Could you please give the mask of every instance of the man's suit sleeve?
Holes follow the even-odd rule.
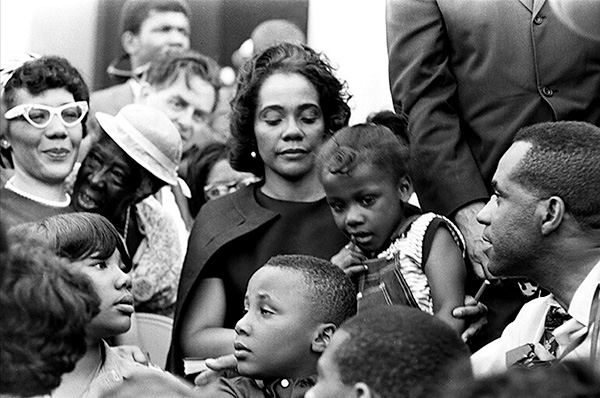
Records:
[[[451,46],[461,44],[449,42],[442,13],[435,0],[388,0],[386,22],[389,58],[389,76],[392,95],[396,112],[403,112],[409,115],[411,134],[411,153],[414,163],[413,177],[417,194],[424,210],[449,215],[468,203],[479,200],[487,200],[488,195],[484,182],[467,143],[461,133],[460,119],[458,115],[457,82],[451,70],[449,57]]]

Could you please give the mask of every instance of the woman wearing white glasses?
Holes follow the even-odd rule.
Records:
[[[8,227],[28,221],[38,221],[49,216],[73,211],[70,205],[71,201],[63,182],[71,172],[76,161],[81,140],[85,133],[85,123],[88,110],[89,91],[79,72],[64,58],[53,56],[39,57],[28,55],[2,65],[2,130],[0,134],[0,146],[15,170],[0,190],[0,207],[3,221]]]

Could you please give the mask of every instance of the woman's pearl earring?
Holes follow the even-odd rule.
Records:
[[[256,159],[257,155],[255,151],[251,151],[250,156],[254,159]]]
[[[4,148],[2,149],[6,149],[10,148],[10,144],[7,139],[3,137],[3,138],[0,139],[0,147]]]

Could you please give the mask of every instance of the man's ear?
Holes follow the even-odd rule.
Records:
[[[375,392],[371,390],[367,384],[363,382],[357,382],[353,387],[352,396],[358,398],[377,398],[378,396]]]
[[[414,191],[412,182],[411,178],[407,175],[404,175],[399,179],[397,188],[400,196],[401,200],[406,203],[410,198]]]
[[[333,335],[337,328],[335,324],[331,323],[324,323],[318,325],[312,343],[311,348],[313,352],[322,353],[326,348],[329,344]]]
[[[542,201],[538,205],[538,211],[541,216],[541,231],[542,235],[547,236],[552,232],[559,228],[564,219],[566,208],[564,201],[559,196],[551,196],[551,197]]]
[[[127,31],[122,34],[121,39],[121,43],[123,48],[126,53],[130,55],[136,53],[138,49],[139,43],[139,39],[137,35],[130,31]]]

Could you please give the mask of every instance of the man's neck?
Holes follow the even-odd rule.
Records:
[[[544,275],[535,279],[540,285],[552,293],[557,301],[563,308],[568,309],[575,293],[583,281],[592,270],[600,261],[600,245],[597,243],[591,243],[587,245],[576,244],[563,251],[562,255],[554,256],[554,259],[545,263],[544,266],[547,271]],[[597,242],[600,242],[599,236]]]

